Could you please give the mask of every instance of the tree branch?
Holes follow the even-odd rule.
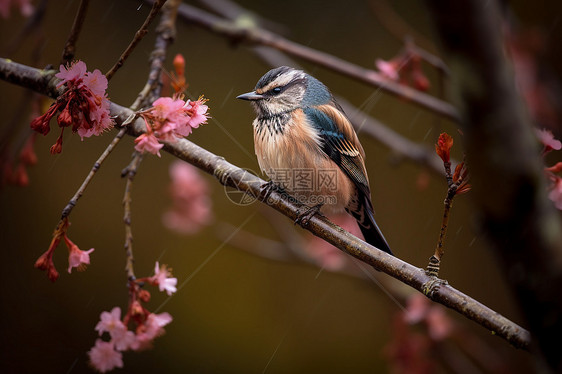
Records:
[[[64,47],[63,51],[61,64],[65,65],[70,62],[71,62],[75,55],[76,43],[84,22],[89,2],[89,0],[81,0],[79,8],[74,20],[70,33]]]
[[[83,194],[91,181],[105,160],[109,155],[115,148],[125,134],[125,130],[123,127],[116,135],[110,144],[109,144],[96,161],[90,171],[81,185],[70,200],[63,210],[61,216],[61,220],[68,218],[76,204]]]
[[[366,243],[321,216],[314,216],[303,227],[315,235],[323,239],[349,254],[423,293],[429,298],[450,308],[490,330],[516,347],[526,349],[530,346],[530,337],[527,331],[503,316],[436,278],[427,276],[423,270],[385,253]],[[260,198],[261,187],[266,183],[261,178],[251,175],[246,171],[228,162],[222,157],[214,154],[185,139],[181,139],[172,143],[165,143],[164,150],[214,176],[223,184]],[[57,81],[52,79],[54,71],[46,72],[0,58],[0,79],[30,88],[37,87],[39,92],[52,94]],[[293,220],[297,218],[304,207],[280,192],[272,191],[264,203],[275,209]],[[110,111],[118,125],[128,120],[134,112],[113,102]],[[138,119],[129,125],[129,135],[138,136],[143,133],[145,126],[142,119]]]
[[[157,0],[152,3],[152,7],[150,12],[143,24],[140,28],[135,34],[133,39],[117,61],[114,65],[105,75],[108,81],[112,78],[112,77],[118,70],[129,56],[137,45],[143,38],[148,32],[148,28],[160,9],[164,4],[166,0]]]
[[[133,239],[131,222],[132,218],[131,208],[132,198],[132,187],[133,181],[142,160],[143,155],[135,151],[133,154],[130,164],[122,171],[121,176],[126,178],[126,185],[123,200],[124,213],[123,220],[125,227],[125,238],[126,264],[125,268],[129,281],[135,281],[133,248]]]

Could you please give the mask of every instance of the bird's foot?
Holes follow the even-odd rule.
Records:
[[[260,196],[262,201],[267,201],[267,200],[273,191],[280,192],[278,193],[283,193],[285,192],[283,188],[282,187],[271,180],[260,186]]]
[[[300,212],[294,222],[296,224],[302,225],[306,225],[314,215],[321,214],[320,209],[322,208],[323,204],[317,204],[317,205],[310,207],[306,207],[306,209],[302,212]]]

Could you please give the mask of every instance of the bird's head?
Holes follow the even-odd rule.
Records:
[[[300,70],[284,66],[271,70],[261,77],[255,87],[254,91],[243,94],[236,98],[251,101],[259,117],[262,116],[272,116],[282,113],[289,112],[298,108],[327,104],[332,100],[332,96],[326,86],[316,79]]]

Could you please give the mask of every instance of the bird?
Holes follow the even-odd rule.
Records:
[[[254,146],[260,168],[269,178],[272,185],[285,191],[309,208],[307,219],[320,212],[326,214],[347,212],[355,218],[366,242],[387,253],[393,254],[388,243],[375,221],[369,182],[365,165],[365,152],[350,121],[327,87],[317,79],[301,70],[285,66],[281,66],[270,70],[259,79],[253,91],[237,96],[237,99],[251,101],[256,114],[253,124]]]

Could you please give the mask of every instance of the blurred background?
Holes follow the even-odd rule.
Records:
[[[170,168],[175,159],[164,152],[161,157],[146,155],[133,184],[132,220],[136,275],[152,276],[155,260],[171,266],[179,288],[171,298],[152,287],[148,310],[170,313],[174,319],[150,351],[125,353],[122,372],[271,373],[399,372],[400,364],[421,353],[429,363],[416,372],[530,372],[533,368],[532,357],[457,314],[446,310],[443,325],[452,324],[455,331],[443,339],[429,339],[427,325],[399,323],[411,291],[383,274],[363,268],[340,253],[314,249],[311,236],[279,214],[257,203],[242,206],[232,202],[232,196],[211,176],[201,174],[204,193],[210,195],[209,220],[189,235],[168,229],[161,218],[171,209]],[[66,273],[68,252],[62,244],[55,253],[55,264],[62,276],[52,284],[43,272],[33,268],[34,262],[48,247],[61,212],[115,132],[81,141],[79,136],[66,134],[62,153],[54,156],[48,152],[59,133],[54,130],[46,136],[38,136],[35,146],[39,164],[28,169],[29,183],[25,186],[2,185],[0,196],[0,232],[2,237],[0,347],[2,372],[88,373],[87,353],[97,338],[96,326],[101,312],[127,305],[122,198],[125,184],[119,173],[129,163],[134,143],[127,136],[111,154],[72,213],[68,236],[83,250],[95,248],[87,271]],[[408,33],[419,46],[438,54],[429,15],[422,2],[366,0],[337,1],[242,1],[238,4],[269,21],[263,24],[293,41],[338,56],[363,67],[375,69],[375,59],[392,60],[404,47],[403,36]],[[212,118],[188,139],[234,164],[257,172],[251,124],[255,114],[248,103],[235,100],[236,95],[252,90],[258,79],[269,69],[246,45],[234,45],[224,38],[177,19],[177,41],[170,47],[166,69],[172,70],[171,58],[179,52],[185,56],[189,98],[206,95]],[[441,224],[446,186],[444,178],[399,156],[366,135],[361,135],[378,223],[398,258],[424,268],[435,247]],[[446,239],[446,252],[440,275],[455,287],[519,324],[524,324],[485,241],[475,229],[476,217],[469,194],[455,198]],[[462,160],[462,141],[456,125],[430,112],[321,67],[299,60],[299,64],[333,91],[406,138],[431,149],[443,130],[454,137],[453,157]],[[105,73],[115,62],[151,9],[140,0],[100,1],[91,1],[75,56]],[[17,41],[26,20],[15,7],[8,18],[0,18],[0,56],[42,68],[49,64],[57,66],[80,1],[50,0],[40,29]],[[518,0],[505,5],[529,56],[527,70],[540,63],[542,77],[555,87],[560,71],[560,3],[541,7]],[[111,81],[108,91],[111,100],[128,107],[146,82],[156,20],[147,36]],[[10,134],[11,147],[29,134],[30,106],[21,106],[29,92],[0,81],[1,134]],[[310,261],[276,261],[258,254],[261,246],[287,252],[286,244],[292,240],[305,246]],[[436,70],[422,64],[432,94],[439,94]],[[542,123],[559,136],[556,118]],[[192,1],[192,5],[205,9],[205,1]],[[548,160],[551,165],[558,155],[552,154]]]

